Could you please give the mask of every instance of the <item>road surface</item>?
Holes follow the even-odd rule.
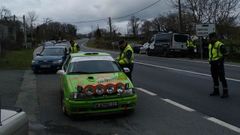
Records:
[[[228,78],[230,93],[230,98],[226,99],[222,99],[219,97],[210,97],[208,96],[212,89],[212,84],[209,72],[209,65],[203,61],[196,61],[181,59],[154,57],[142,55],[136,55],[136,62],[134,66],[133,79],[135,85],[138,89],[137,91],[139,98],[135,113],[127,116],[123,115],[88,117],[84,119],[73,120],[63,115],[60,106],[59,79],[57,74],[41,74],[35,75],[30,71],[26,71],[23,76],[22,86],[20,91],[18,92],[17,105],[22,106],[31,117],[30,124],[30,133],[33,134],[68,135],[70,134],[97,135],[166,135],[235,135],[240,134],[240,90],[240,65],[229,63],[226,66],[226,75]],[[83,51],[100,51],[102,50],[91,49],[84,47],[85,40],[80,40],[79,43]],[[115,57],[118,52],[107,51]],[[25,89],[32,93],[32,97],[27,94]],[[36,109],[31,109],[25,106],[30,106]],[[29,101],[23,100],[27,98]],[[26,82],[31,82],[31,85]],[[38,104],[32,104],[36,102]]]

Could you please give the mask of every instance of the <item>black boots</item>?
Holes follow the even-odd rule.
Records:
[[[210,95],[211,96],[220,96],[219,88],[215,87],[214,90]],[[223,93],[221,97],[222,98],[228,98],[229,97],[228,93],[228,89],[226,88],[223,89]]]
[[[223,89],[223,93],[221,97],[222,98],[228,98],[229,97],[228,93],[228,89],[226,88]]]
[[[219,96],[220,95],[219,90],[219,88],[215,87],[214,90],[210,95],[211,96]]]

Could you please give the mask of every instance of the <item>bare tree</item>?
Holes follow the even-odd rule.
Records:
[[[28,17],[29,24],[32,30],[33,27],[33,23],[38,19],[38,17],[35,11],[31,11],[27,13]]]
[[[142,25],[141,28],[142,35],[143,33],[145,38],[147,40],[149,40],[152,35],[153,31],[153,25],[151,21],[145,20]]]
[[[238,12],[237,9],[239,9],[239,5],[240,1],[238,0],[184,0],[186,1],[182,3],[183,9],[185,9],[185,12],[189,12],[192,14],[195,23],[216,23],[216,24],[220,23],[225,20],[229,18],[233,18],[238,16]],[[176,1],[172,0],[173,2],[174,7],[178,6],[177,5]]]
[[[136,36],[137,36],[139,28],[140,23],[140,19],[134,16],[132,16],[128,24],[129,27],[130,25],[133,35]]]
[[[11,11],[5,7],[1,7],[0,10],[0,19],[2,19],[6,17],[10,17],[11,15]]]
[[[37,16],[35,11],[31,11],[27,13],[28,15],[28,19],[30,27],[31,37],[32,43],[33,41],[33,23],[37,20],[38,16]]]
[[[44,18],[43,21],[45,24],[50,24],[48,23],[52,22],[54,21],[52,19],[47,17],[48,18]]]

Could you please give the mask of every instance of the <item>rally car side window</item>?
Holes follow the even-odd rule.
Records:
[[[64,64],[63,68],[66,73],[69,63],[69,62],[71,58],[72,57],[68,56]]]

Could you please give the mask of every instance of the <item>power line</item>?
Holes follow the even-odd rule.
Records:
[[[112,19],[116,20],[126,18],[130,16],[134,15],[147,9],[155,5],[161,1],[162,0],[159,0],[151,4],[146,7],[144,7],[144,8],[134,12],[130,14],[119,17],[113,18]]]
[[[162,0],[159,0],[155,2],[139,10],[129,14],[123,16],[111,18],[114,20],[117,20],[129,17],[139,13],[140,12],[141,12],[149,8],[150,8],[160,2]],[[90,23],[102,21],[109,19],[107,17],[105,18],[93,20],[88,20],[84,21],[72,22],[75,23]]]

